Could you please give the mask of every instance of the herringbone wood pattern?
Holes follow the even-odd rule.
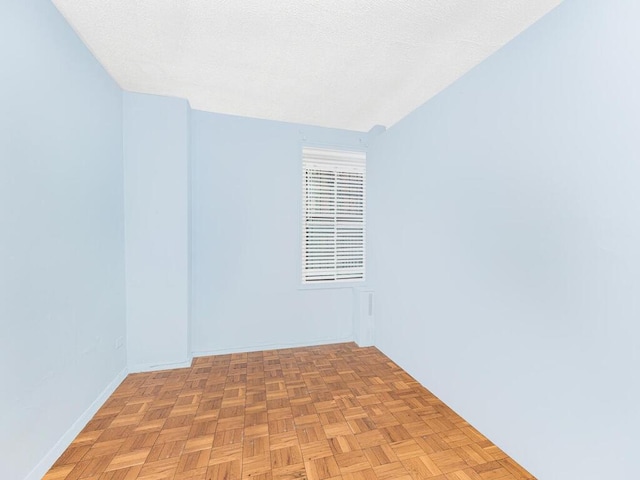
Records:
[[[196,358],[191,368],[129,375],[44,477],[48,480],[218,480],[251,479],[256,480],[297,479],[320,480],[514,480],[535,479],[499,449],[375,348],[358,348],[354,343],[325,346]]]

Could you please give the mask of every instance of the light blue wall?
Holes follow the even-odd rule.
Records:
[[[115,349],[116,340],[125,336],[122,132],[121,90],[108,76],[48,0],[4,0],[0,9],[0,240],[0,426],[0,478],[7,479],[39,478],[66,446],[72,426],[111,383],[118,378],[125,366],[125,349]]]
[[[394,126],[374,145],[369,162],[369,200],[370,278],[376,291],[376,344],[386,353],[543,480],[631,478],[639,471],[638,443],[640,392],[640,41],[638,1],[566,0],[560,7],[440,95]]]
[[[127,312],[127,350],[130,371],[138,371],[187,365],[189,360],[189,135],[189,107],[186,100],[125,92],[123,100],[124,107],[124,143]]]
[[[301,149],[304,142],[363,148],[367,142],[367,134],[236,117],[194,111],[191,118],[192,186],[193,321],[192,340],[194,354],[237,351],[353,340],[353,296],[350,288],[315,290],[301,290],[301,264],[300,229],[302,184],[301,169]]]

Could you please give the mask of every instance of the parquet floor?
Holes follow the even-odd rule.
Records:
[[[512,480],[535,479],[498,448],[375,348],[359,348],[353,343],[325,346],[195,358],[191,368],[129,375],[44,477],[48,480],[236,480],[302,480]]]

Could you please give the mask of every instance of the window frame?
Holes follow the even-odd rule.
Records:
[[[360,149],[345,147],[303,145],[301,163],[301,188],[300,238],[301,260],[299,272],[301,288],[344,288],[363,285],[366,280],[366,152]],[[333,186],[334,196],[332,225],[334,237],[332,246],[334,251],[333,267],[324,269],[316,268],[317,279],[313,279],[308,268],[308,237],[309,217],[317,216],[319,206],[313,213],[309,206],[309,198],[315,195],[309,191],[308,182],[310,167],[319,172],[334,172]],[[360,264],[351,268],[338,266],[350,262]],[[316,227],[321,223],[325,226],[329,225],[326,217],[324,222],[314,222]],[[315,184],[315,188],[322,190],[322,180]],[[359,181],[354,182],[354,173]],[[344,194],[339,195],[340,188]]]

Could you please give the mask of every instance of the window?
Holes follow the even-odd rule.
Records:
[[[363,281],[365,277],[365,190],[366,158],[364,152],[340,151],[316,148],[303,148],[302,284]]]

